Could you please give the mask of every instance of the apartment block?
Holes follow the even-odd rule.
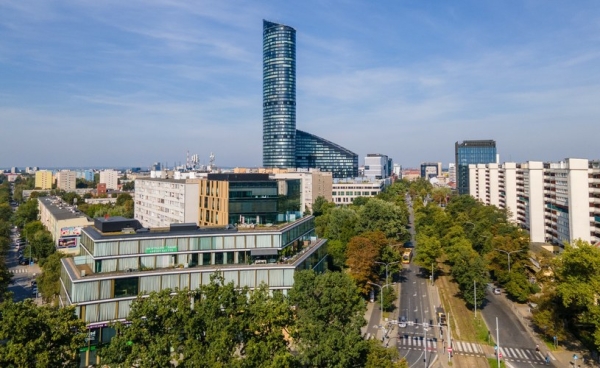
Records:
[[[140,178],[135,181],[134,216],[143,226],[148,228],[167,227],[172,223],[198,223],[199,213],[199,187],[197,181],[191,180],[162,179],[150,178]]]
[[[38,204],[40,221],[44,226],[52,235],[56,247],[60,252],[75,254],[79,253],[79,238],[83,227],[92,225],[94,221],[81,212],[77,208],[66,203],[59,197],[38,197]]]
[[[569,158],[557,163],[546,163],[538,161],[531,161],[524,163],[487,164],[469,165],[470,195],[484,203],[510,210],[510,219],[529,232],[532,242],[543,242],[559,245],[579,239],[595,244],[600,242],[600,162],[583,159]]]
[[[118,184],[119,172],[115,170],[102,170],[104,171],[100,171],[99,178],[99,183],[103,183],[106,184],[106,189],[109,190],[118,190]]]
[[[57,182],[57,188],[69,192],[76,190],[76,172],[68,170],[61,170],[56,174]]]
[[[35,188],[43,190],[48,190],[52,189],[52,185],[54,181],[53,175],[51,171],[43,170],[44,171],[39,171],[35,172]]]

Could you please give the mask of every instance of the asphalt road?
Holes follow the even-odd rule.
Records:
[[[9,286],[9,291],[13,293],[13,299],[16,303],[25,299],[35,297],[32,293],[31,282],[34,278],[40,274],[41,270],[38,264],[34,264],[33,266],[25,265],[18,265],[18,255],[17,248],[12,245],[7,258],[7,264],[9,272],[13,273],[12,283]],[[13,235],[11,238],[12,243],[17,238]],[[38,303],[42,298],[37,298]]]
[[[498,322],[498,327],[499,345],[503,354],[502,358],[508,362],[513,368],[527,368],[538,367],[544,363],[544,353],[536,351],[536,344],[525,328],[519,320],[519,318],[513,311],[509,300],[507,300],[504,294],[498,295],[493,294],[490,287],[487,291],[486,301],[484,307],[481,312],[490,330],[492,339],[496,342],[496,317]]]

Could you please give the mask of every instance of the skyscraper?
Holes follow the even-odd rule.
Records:
[[[332,142],[309,133],[296,130],[296,32],[294,28],[264,20],[263,25],[263,167],[292,168],[315,168],[332,173],[333,178],[345,178],[358,176],[358,155]]]
[[[495,163],[497,160],[496,142],[493,140],[468,140],[461,143],[457,142],[455,144],[456,183],[456,187],[459,194],[469,194],[469,164],[482,164]]]
[[[296,166],[295,158],[296,136],[296,54],[296,32],[294,28],[264,20],[263,25],[263,166],[284,168]]]

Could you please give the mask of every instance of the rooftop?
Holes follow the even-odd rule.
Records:
[[[60,197],[52,196],[54,197],[39,197],[38,199],[41,204],[49,211],[56,220],[63,220],[79,218],[87,218],[90,222],[94,221],[75,207],[77,206],[72,206],[63,201]]]

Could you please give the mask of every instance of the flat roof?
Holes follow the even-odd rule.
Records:
[[[61,198],[57,197],[38,197],[39,202],[43,204],[45,208],[49,211],[56,220],[64,220],[80,218],[87,218],[88,222],[93,222],[93,220],[85,214],[74,207],[64,202]]]

